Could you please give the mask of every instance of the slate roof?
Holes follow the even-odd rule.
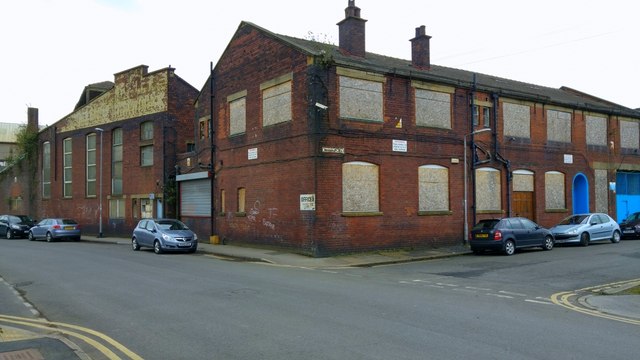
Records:
[[[495,76],[442,66],[432,65],[429,70],[412,67],[410,60],[400,59],[367,52],[365,58],[346,55],[339,51],[338,46],[274,33],[249,22],[242,22],[240,27],[251,26],[273,38],[312,56],[321,56],[328,53],[336,65],[367,71],[404,76],[417,80],[431,82],[465,88],[471,88],[475,84],[477,90],[496,93],[501,96],[524,100],[537,101],[547,104],[558,105],[571,108],[629,117],[640,118],[640,112],[582,92],[566,87],[558,89],[502,78]]]
[[[0,143],[16,143],[17,139],[16,140],[16,135],[22,126],[25,126],[25,124],[11,123],[2,122],[0,125]]]

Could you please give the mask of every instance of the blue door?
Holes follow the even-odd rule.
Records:
[[[640,211],[640,173],[622,172],[618,172],[616,176],[616,200],[617,216],[616,220],[620,222],[628,217],[632,213]]]
[[[573,180],[573,191],[572,195],[573,203],[573,214],[580,214],[589,213],[589,190],[588,181],[585,175],[581,173],[577,173]]]

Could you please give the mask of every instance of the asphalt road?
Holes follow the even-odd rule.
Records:
[[[549,297],[555,293],[640,277],[640,241],[624,241],[619,244],[604,243],[587,247],[559,247],[549,252],[534,250],[521,252],[511,257],[496,255],[468,256],[380,267],[318,270],[226,261],[203,255],[156,255],[149,251],[133,252],[128,245],[29,242],[22,240],[0,240],[0,276],[13,285],[49,320],[93,329],[111,337],[145,359],[462,359],[472,357],[478,359],[626,359],[638,357],[640,326],[587,315],[553,304]],[[0,314],[14,307],[0,305]]]

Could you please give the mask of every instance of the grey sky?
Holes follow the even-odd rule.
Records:
[[[0,64],[4,72],[1,83],[0,122],[26,122],[27,106],[38,107],[41,124],[52,124],[71,112],[84,86],[91,83],[113,80],[113,74],[145,63],[153,71],[171,65],[178,75],[200,90],[207,77],[210,61],[216,63],[241,21],[247,20],[276,33],[307,39],[310,33],[316,38],[337,44],[337,22],[343,19],[347,0],[328,0],[317,2],[289,0],[202,1],[194,0],[23,0],[3,3],[0,18],[3,47]],[[414,36],[416,27],[426,25],[427,34],[431,36],[431,60],[433,64],[467,70],[555,88],[567,86],[631,108],[640,108],[640,75],[637,19],[640,5],[629,0],[592,1],[559,1],[539,0],[534,2],[501,0],[480,2],[467,0],[449,1],[415,0],[384,1],[380,0],[355,0],[366,23],[366,51],[410,60],[410,39]]]

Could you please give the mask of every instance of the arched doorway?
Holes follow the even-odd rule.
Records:
[[[588,181],[585,175],[581,173],[577,173],[573,180],[572,198],[573,200],[573,214],[580,214],[589,212],[589,190]]]

